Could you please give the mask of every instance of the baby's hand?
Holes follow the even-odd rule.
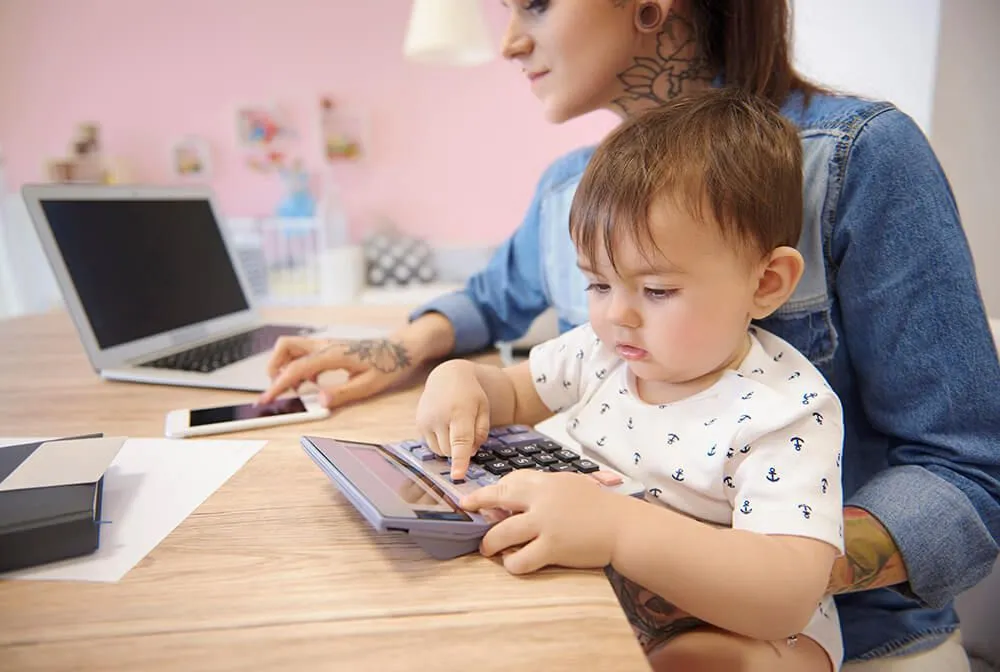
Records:
[[[620,510],[628,498],[605,490],[592,478],[575,473],[544,473],[526,469],[507,474],[495,484],[478,489],[461,500],[461,507],[471,511],[498,510],[516,513],[496,524],[484,535],[480,549],[483,554],[488,556],[517,547],[503,556],[504,565],[511,573],[521,574],[535,571],[549,565],[582,568],[598,568],[610,564],[618,530],[627,513]]]
[[[429,375],[419,402],[417,412],[417,426],[429,448],[434,452],[452,458],[451,475],[453,479],[464,479],[471,458],[487,438],[490,425],[490,410],[488,397],[476,376],[474,363],[463,360],[452,360],[437,366]]]

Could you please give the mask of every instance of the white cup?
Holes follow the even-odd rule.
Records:
[[[363,290],[365,283],[365,261],[363,248],[358,245],[331,247],[320,251],[318,258],[320,285],[320,298],[323,305],[343,305],[355,302]]]

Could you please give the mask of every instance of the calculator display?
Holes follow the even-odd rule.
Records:
[[[366,468],[412,508],[419,517],[449,520],[471,520],[468,514],[447,498],[435,483],[406,464],[372,444],[345,443],[351,449],[355,457],[364,464]]]

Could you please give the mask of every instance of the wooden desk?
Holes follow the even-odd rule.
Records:
[[[609,586],[600,572],[548,570],[526,578],[512,577],[496,562],[473,555],[446,562],[433,561],[402,537],[377,537],[297,445],[300,433],[323,433],[363,440],[400,439],[414,436],[413,413],[419,390],[410,388],[340,411],[324,422],[241,433],[239,438],[269,438],[267,446],[188,518],[117,585],[21,581],[0,582],[0,670],[249,670],[264,669],[409,670],[441,664],[484,670],[644,670],[648,668]],[[0,322],[0,436],[66,435],[100,430],[108,435],[162,436],[164,413],[172,408],[227,403],[254,395],[222,391],[104,382],[91,370],[67,315],[55,314]],[[403,310],[381,307],[325,312],[285,311],[279,317],[399,324]]]

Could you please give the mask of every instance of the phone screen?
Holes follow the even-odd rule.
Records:
[[[266,404],[247,404],[196,409],[189,410],[189,423],[191,427],[200,426],[279,415],[283,415],[306,412],[306,408],[300,397],[292,397],[288,398],[282,398]]]

